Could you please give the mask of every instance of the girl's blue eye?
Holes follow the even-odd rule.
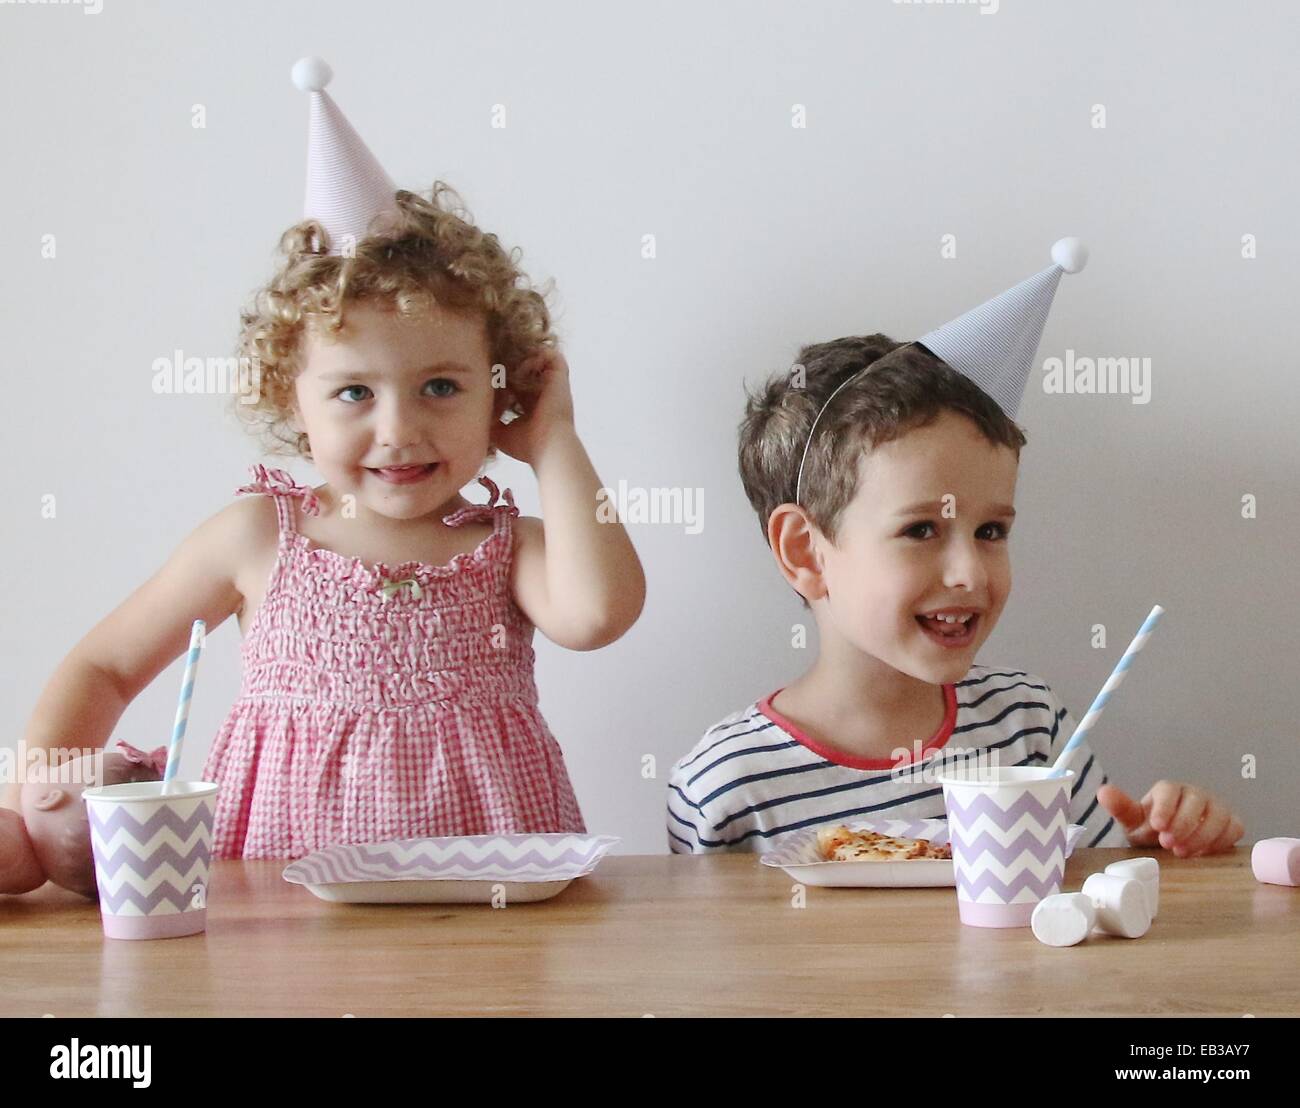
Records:
[[[454,381],[448,378],[435,378],[426,383],[435,386],[435,390],[432,395],[445,398],[455,395],[461,390],[459,385]],[[345,394],[358,390],[368,393],[370,392],[367,386],[355,385],[345,387],[337,392],[335,396],[347,404],[355,404],[368,397],[349,398]]]
[[[1009,529],[999,523],[988,523],[981,530],[988,528],[996,529],[998,536],[990,541],[1002,541],[1009,537]],[[922,536],[913,534],[919,529],[924,528],[934,529],[934,524],[928,520],[911,526],[903,533],[907,536],[921,539]]]

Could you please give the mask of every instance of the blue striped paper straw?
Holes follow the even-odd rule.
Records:
[[[1155,605],[1098,694],[1088,711],[1061,752],[1047,776],[1058,777],[1064,774],[1064,765],[1098,719],[1112,694],[1120,685],[1133,661],[1145,645],[1164,612],[1161,606]]]
[[[194,678],[205,634],[205,622],[200,619],[193,622],[189,647],[180,695],[164,773],[162,794],[167,795],[173,792],[172,783],[179,766],[194,684]]]

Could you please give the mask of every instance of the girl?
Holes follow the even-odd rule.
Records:
[[[332,255],[325,226],[307,219],[283,235],[281,269],[244,314],[239,353],[259,368],[254,404],[240,396],[234,409],[276,445],[311,460],[326,482],[312,489],[282,471],[256,466],[242,497],[198,527],[165,566],[75,647],[43,692],[24,737],[29,748],[105,743],[126,705],[185,649],[194,618],[214,628],[234,613],[244,634],[242,691],[211,746],[202,777],[219,783],[214,858],[294,858],[333,844],[428,836],[586,830],[558,747],[539,711],[530,643],[534,626],[559,645],[589,651],[618,639],[637,619],[645,597],[643,572],[623,526],[597,520],[599,480],[575,431],[567,364],[556,348],[545,303],[497,240],[474,226],[448,187],[436,182],[429,199],[400,190],[388,225],[361,238],[352,254]],[[499,447],[535,470],[546,521],[518,516],[511,494],[479,476],[488,501],[474,504],[459,495]]]

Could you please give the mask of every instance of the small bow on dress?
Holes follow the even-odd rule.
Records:
[[[422,590],[414,576],[399,580],[392,580],[381,578],[381,590],[385,603],[400,591],[403,586],[409,585],[411,589],[411,596],[417,601],[422,598]]]

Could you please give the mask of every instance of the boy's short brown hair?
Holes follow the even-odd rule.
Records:
[[[1024,433],[979,386],[918,344],[898,342],[881,333],[803,346],[791,371],[774,374],[758,392],[747,390],[746,412],[739,429],[739,466],[743,484],[766,539],[769,516],[779,504],[796,502],[796,485],[801,458],[817,415],[840,384],[853,377],[817,422],[815,439],[808,448],[801,486],[802,506],[823,534],[833,542],[842,512],[856,494],[861,454],[934,422],[945,409],[968,416],[991,443],[1018,451],[1028,442]]]

